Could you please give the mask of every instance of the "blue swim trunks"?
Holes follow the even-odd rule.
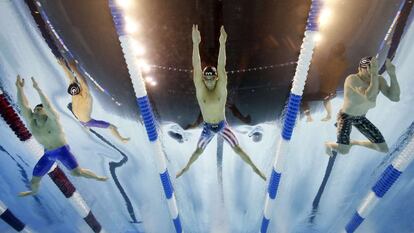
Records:
[[[231,147],[234,147],[239,145],[239,143],[236,137],[230,128],[225,120],[222,121],[216,124],[212,124],[210,123],[204,122],[203,126],[203,130],[200,137],[198,142],[197,147],[204,150],[217,132],[220,135],[229,143]]]
[[[81,122],[82,125],[86,127],[105,128],[108,128],[110,125],[110,123],[104,121],[92,119],[87,122]]]
[[[70,152],[70,148],[67,144],[63,146],[53,150],[45,150],[44,154],[39,160],[35,166],[33,170],[33,176],[44,176],[50,169],[57,160],[59,160],[68,170],[72,170],[79,166],[77,161],[73,154]]]

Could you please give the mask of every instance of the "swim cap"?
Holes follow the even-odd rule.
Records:
[[[359,65],[360,68],[364,69],[368,69],[370,67],[372,58],[371,56],[367,56],[369,57],[364,57],[360,60]]]
[[[70,95],[75,96],[73,95],[77,95],[79,94],[81,90],[79,84],[75,82],[73,83],[71,83],[68,88],[67,91]]]
[[[203,75],[206,76],[217,76],[217,72],[216,68],[211,66],[208,66],[204,68],[203,71]]]

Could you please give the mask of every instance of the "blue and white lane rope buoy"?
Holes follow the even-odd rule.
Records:
[[[1,219],[5,222],[11,227],[18,232],[20,232],[31,233],[32,231],[20,220],[14,215],[12,211],[8,209],[6,205],[1,201],[0,202],[0,219]]]
[[[293,82],[293,84],[286,109],[286,113],[282,133],[282,138],[278,144],[278,148],[276,152],[275,160],[271,174],[268,186],[263,215],[260,232],[263,233],[267,232],[271,217],[271,206],[276,197],[280,180],[281,180],[283,168],[283,161],[288,152],[288,147],[292,134],[300,104],[309,68],[313,53],[313,50],[316,45],[316,39],[318,35],[318,23],[317,25],[318,16],[322,6],[322,0],[312,0],[311,6],[306,27],[305,35],[303,41]]]
[[[132,43],[133,38],[125,30],[125,24],[123,11],[117,6],[113,0],[109,0],[109,6],[119,38],[126,63],[132,82],[137,101],[149,140],[151,144],[152,150],[156,159],[157,168],[159,173],[163,189],[168,203],[169,211],[174,226],[177,233],[181,233],[183,232],[173,188],[168,170],[166,161],[158,135],[153,112],[148,98],[144,82],[142,78],[141,71],[137,63],[137,60],[133,53]]]
[[[345,227],[345,232],[349,233],[353,233],[362,223],[372,211],[391,187],[396,182],[399,177],[413,160],[414,158],[414,136],[403,150],[392,162],[383,172],[380,177],[360,204],[356,211],[353,215],[351,219]]]
[[[78,213],[95,233],[103,233],[105,232],[94,216],[93,213],[82,197],[76,190],[74,186],[61,169],[55,164],[51,168],[48,173],[49,176],[59,189],[69,201],[70,203]],[[35,157],[36,159],[40,159],[44,153],[43,147],[35,140],[7,99],[2,90],[0,88],[0,115],[19,139]]]

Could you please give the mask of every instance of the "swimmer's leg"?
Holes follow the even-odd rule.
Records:
[[[185,167],[176,174],[176,178],[178,178],[182,175],[187,171],[188,171],[190,167],[199,157],[203,152],[204,150],[204,148],[197,148],[193,153],[190,158]]]
[[[236,137],[228,125],[226,124],[224,128],[220,133],[220,134],[230,145],[234,151],[234,152],[240,156],[242,160],[252,167],[253,171],[258,175],[264,180],[266,180],[266,178],[264,174],[258,169],[251,159],[239,145],[239,143]]]
[[[112,134],[121,141],[124,142],[124,143],[129,141],[130,139],[131,138],[122,137],[119,132],[117,127],[114,125],[108,122],[101,120],[92,119],[87,122],[81,123],[85,126],[90,128],[93,127],[98,128],[102,128],[109,129]]]
[[[184,168],[179,171],[176,175],[176,178],[180,177],[180,176],[188,170],[192,164],[193,163],[196,161],[203,152],[206,147],[210,142],[214,136],[215,134],[212,132],[210,130],[206,125],[204,125],[203,130],[199,139],[196,150],[193,152],[189,160]]]
[[[331,119],[332,109],[332,107],[330,99],[325,100],[323,101],[324,107],[326,111],[326,116],[320,120],[323,121],[327,121]]]
[[[123,137],[121,136],[119,132],[117,127],[114,125],[110,124],[108,128],[114,136],[124,143],[128,142],[130,139],[131,138]]]
[[[251,159],[239,145],[232,147],[235,153],[237,153],[241,158],[241,159],[249,165],[250,165],[254,172],[262,178],[262,179],[266,181],[266,178],[264,174],[258,169]]]
[[[30,183],[31,189],[30,191],[20,192],[18,195],[22,197],[30,195],[36,195],[39,189],[41,178],[48,172],[55,162],[55,159],[52,153],[48,152],[45,152],[45,153],[39,160],[36,164],[33,170],[31,182]]]
[[[355,140],[351,140],[350,144],[353,145],[357,145],[365,147],[371,149],[381,152],[386,153],[389,151],[388,144],[387,146],[386,142],[378,143],[374,143],[368,140],[357,141]]]
[[[21,197],[23,197],[31,195],[36,195],[39,189],[40,183],[40,182],[42,178],[41,176],[33,176],[31,180],[31,185],[30,183],[31,189],[32,190],[28,191],[20,192],[19,195]]]
[[[361,146],[381,152],[386,153],[389,151],[388,147],[383,136],[377,127],[373,124],[366,118],[364,117],[354,124],[355,127],[365,136],[370,140],[356,141],[351,141],[352,146],[353,145],[357,145]]]
[[[352,145],[350,143],[350,136],[352,128],[352,121],[347,114],[344,114],[340,112],[337,117],[337,125],[336,123],[337,131],[337,142],[325,142],[325,146],[326,152],[329,156],[333,156],[333,151],[335,151],[341,154],[348,154]]]
[[[337,153],[344,154],[348,154],[352,145],[350,144],[343,144],[332,142],[325,142],[325,148],[326,154],[327,154],[332,157],[334,155],[333,151],[336,151]]]
[[[302,111],[305,115],[307,119],[306,121],[309,122],[313,122],[313,119],[311,113],[310,106],[308,101],[303,101],[301,107]]]
[[[90,179],[94,179],[100,181],[106,181],[108,178],[104,176],[99,176],[94,173],[91,171],[87,169],[81,168],[79,166],[70,171],[73,176],[84,177]]]

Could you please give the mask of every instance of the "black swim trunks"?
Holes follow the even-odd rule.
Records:
[[[365,116],[366,115],[360,116],[352,116],[344,113],[340,111],[337,116],[337,143],[342,144],[349,145],[350,141],[350,136],[352,125],[354,126],[373,143],[384,143],[385,140],[381,133]]]

